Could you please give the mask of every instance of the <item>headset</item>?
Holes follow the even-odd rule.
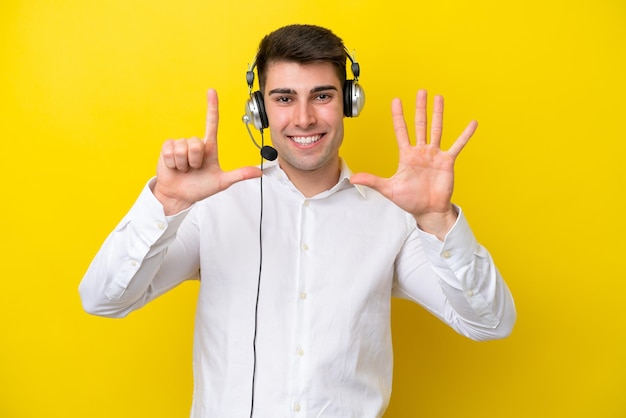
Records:
[[[246,125],[251,122],[256,129],[261,131],[269,127],[269,123],[265,107],[262,93],[258,90],[253,92],[253,85],[255,77],[256,57],[246,74],[246,79],[249,89],[250,99],[246,102],[243,120]],[[360,66],[346,48],[346,55],[351,63],[351,69],[354,79],[345,81],[343,88],[344,115],[347,117],[355,117],[359,115],[365,104],[365,96],[364,91],[358,83],[358,79],[360,75]]]

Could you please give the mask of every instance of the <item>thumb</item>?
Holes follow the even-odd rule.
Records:
[[[368,173],[355,173],[350,178],[350,182],[353,184],[357,184],[369,187],[383,193],[383,189],[385,185],[385,179]]]
[[[247,166],[249,167],[243,167],[230,171],[222,172],[220,180],[220,187],[222,191],[226,189],[237,182],[254,178],[261,177],[263,173],[258,167]]]

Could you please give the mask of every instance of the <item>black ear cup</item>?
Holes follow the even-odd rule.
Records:
[[[251,98],[247,101],[245,111],[247,117],[249,121],[251,121],[256,129],[259,130],[265,129],[269,127],[269,124],[264,104],[263,96],[260,91],[256,91],[251,94]]]
[[[356,80],[346,80],[344,87],[344,115],[347,117],[354,117],[358,116],[364,106],[365,98],[364,92],[360,85],[358,84]]]

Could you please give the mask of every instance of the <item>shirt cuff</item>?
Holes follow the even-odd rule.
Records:
[[[458,216],[456,222],[446,235],[443,242],[434,235],[418,229],[423,243],[425,252],[433,264],[438,267],[449,269],[455,271],[471,262],[478,248],[478,244],[461,208],[455,205],[458,212]]]
[[[161,203],[153,194],[152,189],[155,179],[153,178],[146,184],[126,217],[126,223],[131,222],[138,235],[143,235],[141,240],[150,246],[157,241],[168,241],[174,237],[183,220],[188,216],[191,207],[174,215],[166,216]]]

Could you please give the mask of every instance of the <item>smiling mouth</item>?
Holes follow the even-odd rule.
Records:
[[[291,136],[290,139],[294,142],[300,145],[306,146],[311,145],[317,142],[321,139],[323,135],[319,134],[318,135],[308,136]]]

